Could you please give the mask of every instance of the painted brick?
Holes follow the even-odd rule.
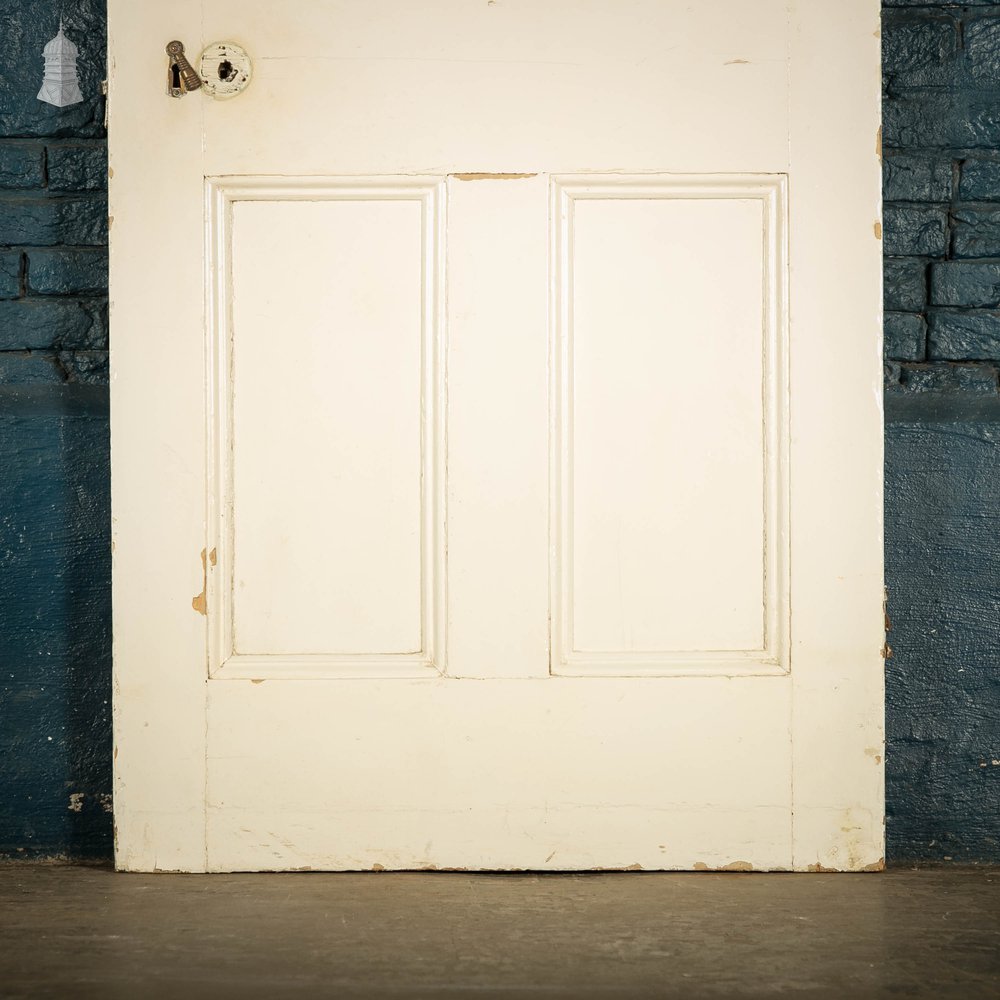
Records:
[[[0,586],[3,626],[0,630],[0,704],[4,705],[0,749],[0,856],[110,856],[112,817],[106,806],[111,788],[111,635],[108,594],[110,587],[110,519],[108,497],[108,429],[106,391],[66,385],[37,385],[0,388],[0,551],[3,559]],[[104,406],[80,407],[74,400],[105,396]],[[68,809],[71,794],[83,795],[80,812]]]
[[[29,292],[52,295],[83,294],[98,294],[106,292],[108,284],[108,258],[106,250],[101,246],[90,249],[33,249],[28,254],[27,279]]]
[[[1000,209],[990,210],[963,208],[954,211],[952,230],[952,257],[958,258],[1000,257]]]
[[[964,306],[978,308],[1000,308],[1000,264],[985,262],[945,262],[931,265],[931,304],[946,306]]]
[[[107,351],[95,351],[73,350],[58,352],[57,357],[68,382],[85,385],[104,386],[109,383],[109,356]]]
[[[967,21],[964,26],[964,43],[969,71],[972,78],[981,84],[1000,84],[1000,17],[983,17]]]
[[[959,187],[959,198],[968,201],[989,201],[1000,200],[1000,160],[977,158],[969,158],[962,164]]]
[[[959,37],[958,22],[950,17],[925,12],[921,15],[888,16],[883,20],[882,39],[883,72],[890,87],[934,86],[951,82],[956,72],[954,61],[959,51]]]
[[[915,314],[890,312],[885,314],[884,323],[884,355],[887,359],[919,361],[925,360],[926,323],[923,317]]]
[[[935,311],[929,315],[928,357],[933,360],[955,360],[959,361],[983,359],[1000,360],[1000,312],[990,311]]]
[[[926,274],[927,265],[923,261],[915,260],[885,259],[884,264],[884,306],[886,310],[913,312],[923,311],[927,299]]]
[[[54,191],[73,191],[105,190],[107,183],[107,153],[105,145],[101,143],[84,145],[76,144],[53,145],[48,148],[48,187]]]
[[[98,196],[79,198],[21,197],[0,199],[0,244],[11,246],[51,246],[59,244],[100,246],[107,244],[107,203],[105,198]]]
[[[948,249],[948,212],[943,207],[896,205],[885,205],[883,216],[884,228],[884,253],[895,256],[915,256],[944,257]]]
[[[43,162],[44,149],[40,144],[13,143],[0,143],[0,189],[17,189],[41,187],[44,181]]]
[[[1000,389],[997,367],[981,364],[966,364],[937,363],[929,364],[902,365],[899,372],[898,390],[915,393],[943,393],[961,395],[995,396]]]
[[[0,0],[3,70],[0,74],[0,595],[0,702],[4,707],[0,747],[0,857],[109,857],[112,851],[110,697],[110,570],[107,407],[108,311],[105,295],[106,179],[101,81],[105,74],[105,1]],[[60,110],[37,100],[44,45],[57,31],[60,15],[80,54],[78,67],[84,103]],[[13,290],[20,292],[22,265],[33,283],[26,298],[4,299]],[[80,813],[67,808],[71,792],[84,795]]]
[[[60,349],[106,349],[108,341],[107,304],[105,300],[76,300],[65,298],[29,298],[10,301],[0,301],[0,351],[14,351]]]
[[[891,404],[899,399],[887,399],[886,452],[886,569],[893,655],[886,663],[886,713],[887,853],[890,860],[918,859],[963,862],[996,858],[1000,847],[996,819],[1000,812],[998,769],[980,766],[1000,757],[996,752],[1000,737],[997,671],[1000,652],[1000,532],[996,531],[996,513],[1000,508],[1000,430],[995,403],[980,397],[967,410],[990,404],[993,416],[963,416],[958,406],[952,411],[929,400],[923,411],[898,419]]]
[[[883,101],[883,145],[886,150],[928,147],[952,147],[960,96],[947,93],[929,92]]]
[[[1000,146],[1000,102],[994,94],[975,91],[951,91],[943,90],[912,93],[903,98],[887,99],[883,106],[883,143],[888,148],[955,148],[971,150],[984,149],[992,150]]]
[[[65,382],[65,377],[56,355],[29,352],[19,353],[10,353],[0,352],[0,386],[5,385],[26,386],[48,384],[57,384]]]
[[[882,0],[882,9],[917,7],[924,8],[938,6],[948,8],[953,8],[957,5],[949,0]],[[996,5],[996,0],[963,0],[961,7],[990,6]]]
[[[22,254],[17,251],[0,252],[0,299],[16,298],[20,293],[22,265]]]
[[[883,164],[883,196],[885,201],[932,202],[947,202],[952,198],[953,164],[951,158],[891,153],[885,156]]]

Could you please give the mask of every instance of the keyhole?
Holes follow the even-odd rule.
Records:
[[[218,75],[221,81],[227,81],[234,75],[234,68],[232,64],[229,60],[224,60],[219,64],[218,71]]]
[[[176,62],[170,65],[171,77],[171,85],[174,90],[179,90],[181,86],[180,67]]]

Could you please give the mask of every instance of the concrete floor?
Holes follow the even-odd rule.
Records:
[[[880,875],[609,874],[605,875],[313,874],[183,876],[118,874],[104,869],[17,864],[0,869],[0,998],[254,998],[611,997],[964,998],[1000,998],[1000,870],[894,871]]]

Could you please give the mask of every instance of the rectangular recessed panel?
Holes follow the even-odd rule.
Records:
[[[561,244],[557,250],[557,381],[555,534],[557,541],[554,593],[557,606],[554,669],[673,671],[686,669],[781,667],[784,592],[781,530],[781,370],[776,182],[743,184],[645,179],[602,186],[579,181],[556,186]]]
[[[216,192],[226,279],[216,291],[219,326],[231,332],[217,338],[216,524],[221,554],[216,606],[217,667],[227,666],[229,674],[332,674],[433,663],[439,577],[436,306],[437,264],[436,184],[365,187],[362,182],[310,186],[278,179],[254,189],[238,182]]]

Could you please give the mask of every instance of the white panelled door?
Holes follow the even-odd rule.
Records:
[[[128,870],[470,869],[878,869],[883,851],[878,0],[306,0],[282,9],[269,0],[110,0],[117,862]],[[213,41],[238,42],[254,62],[250,88],[229,100],[165,94],[166,44],[179,38],[193,61]]]

